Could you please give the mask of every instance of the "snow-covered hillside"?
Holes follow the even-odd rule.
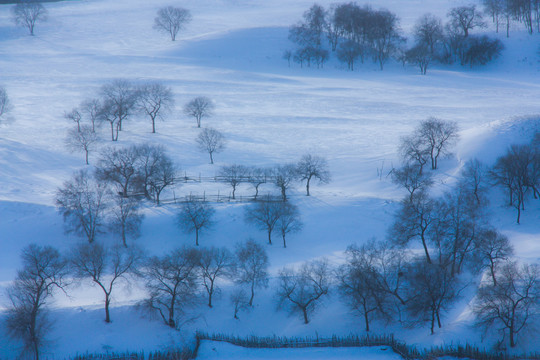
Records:
[[[506,47],[501,58],[481,68],[434,65],[424,77],[416,69],[391,61],[382,72],[370,60],[351,72],[333,58],[323,69],[288,66],[281,54],[294,45],[287,39],[288,26],[300,20],[303,12],[313,4],[308,0],[184,0],[179,5],[190,10],[194,19],[175,41],[151,28],[158,8],[171,4],[166,0],[82,0],[47,3],[49,21],[37,24],[35,37],[11,22],[10,5],[0,5],[0,85],[6,88],[13,106],[8,121],[0,126],[0,310],[9,305],[4,290],[16,276],[21,249],[29,243],[50,244],[65,252],[79,239],[63,233],[63,220],[54,207],[54,192],[76,169],[85,168],[83,154],[69,152],[64,145],[67,130],[73,126],[62,114],[97,94],[103,84],[122,77],[138,83],[157,79],[173,89],[177,106],[175,112],[157,124],[157,134],[150,133],[150,123],[141,116],[128,119],[115,147],[146,142],[163,145],[187,175],[215,176],[219,166],[233,163],[268,166],[298,161],[306,152],[326,156],[332,176],[331,184],[312,186],[312,197],[306,197],[300,184],[290,194],[301,211],[305,229],[290,236],[286,250],[277,244],[267,247],[273,276],[281,267],[324,256],[339,263],[347,246],[374,238],[383,240],[404,192],[379,173],[399,164],[397,148],[400,137],[411,132],[420,121],[432,116],[458,122],[461,138],[452,157],[443,160],[436,176],[438,189],[448,187],[466,160],[477,157],[490,164],[512,143],[528,142],[534,131],[540,130],[540,58],[537,53],[539,34],[529,35],[516,25],[509,39],[488,29],[489,34],[501,39]],[[70,288],[67,296],[58,293],[52,306],[55,323],[45,355],[52,360],[84,352],[157,350],[180,346],[196,329],[245,335],[314,335],[361,333],[364,326],[333,293],[307,326],[297,318],[276,310],[272,287],[257,295],[255,308],[234,319],[226,290],[213,309],[200,305],[180,331],[173,331],[133,307],[145,294],[139,283],[114,294],[111,325],[102,322],[102,292],[88,283]],[[411,330],[375,324],[375,333],[394,332],[397,338],[422,346],[470,341],[489,348],[493,339],[482,339],[482,332],[474,329],[470,305],[472,292],[447,315],[444,328],[431,337],[427,328]],[[517,226],[512,210],[493,200],[490,210],[492,223],[509,236],[519,258],[532,262],[540,259],[540,206],[530,205]],[[193,237],[180,232],[175,224],[176,207],[146,205],[141,237],[135,241],[150,254],[162,254],[181,245],[193,245]],[[216,204],[216,226],[202,235],[201,246],[230,246],[250,238],[264,244],[266,235],[244,222],[244,204]],[[216,155],[216,165],[208,165],[208,154],[198,151],[195,141],[199,128],[181,112],[182,105],[198,94],[215,100],[216,112],[202,124],[220,130],[228,140],[226,150]],[[469,2],[450,0],[372,0],[372,7],[385,7],[397,14],[408,37],[416,19],[427,11],[444,18],[450,7]],[[194,193],[229,194],[231,190],[226,184],[200,183],[177,185],[175,195]],[[6,337],[0,312],[0,359],[17,356],[19,346]],[[534,337],[520,342],[518,351],[540,351]],[[112,146],[106,126],[102,128],[102,146]],[[242,184],[237,193],[249,195],[252,189]],[[99,156],[96,151],[90,154],[90,169]],[[327,7],[335,1],[325,0],[318,3]],[[226,345],[217,350],[228,352]],[[118,241],[107,235],[107,241]]]

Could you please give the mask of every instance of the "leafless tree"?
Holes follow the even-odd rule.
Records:
[[[218,176],[225,182],[231,185],[233,190],[232,195],[232,199],[235,199],[235,193],[236,189],[239,184],[248,180],[249,174],[249,168],[243,165],[234,164],[232,165],[222,166],[219,171]]]
[[[7,312],[5,325],[10,336],[22,341],[25,350],[36,360],[40,360],[40,350],[46,342],[46,336],[51,324],[46,315],[46,305],[56,289],[63,290],[66,285],[67,271],[66,262],[55,248],[48,246],[40,246],[33,243],[24,248],[21,255],[23,268],[19,270],[13,283],[8,287],[7,292],[10,302]]]
[[[460,177],[458,185],[460,187],[465,191],[471,193],[474,197],[476,199],[477,205],[484,205],[488,203],[487,194],[487,187],[489,178],[488,169],[482,162],[475,158],[466,162],[460,174]]]
[[[30,33],[30,35],[34,36],[34,30],[36,23],[46,21],[48,12],[39,0],[21,0],[15,4],[12,10],[13,19],[16,25],[27,28]]]
[[[438,119],[433,117],[421,122],[417,130],[417,134],[423,142],[425,147],[426,147],[431,159],[431,167],[433,170],[437,169],[438,163],[438,158],[449,153],[451,147],[456,143],[459,138],[457,123]]]
[[[134,239],[138,238],[140,235],[140,228],[144,215],[140,213],[140,209],[141,201],[135,197],[127,197],[116,195],[114,199],[113,205],[110,206],[110,212],[109,227],[112,231],[120,236],[124,247],[128,247],[127,242],[127,238],[128,236]]]
[[[442,328],[442,317],[444,313],[450,310],[464,288],[459,279],[450,274],[450,269],[442,264],[436,263],[428,263],[422,260],[411,263],[406,272],[407,287],[408,293],[407,309],[412,318],[412,324],[429,322],[431,334],[434,334],[435,325]]]
[[[200,128],[201,126],[201,122],[202,118],[204,118],[212,116],[215,107],[211,99],[207,97],[203,96],[198,96],[200,97],[196,97],[184,105],[184,110],[183,108],[184,113],[188,116],[194,117],[197,123],[197,127]]]
[[[492,18],[493,23],[496,25],[496,32],[499,33],[499,26],[501,21],[501,17],[504,16],[507,0],[484,0],[482,1],[485,13],[489,14]]]
[[[211,164],[214,164],[213,155],[214,153],[218,153],[224,150],[225,146],[225,139],[221,132],[212,128],[204,128],[198,136],[196,140],[201,151],[204,151],[209,153]]]
[[[90,164],[89,163],[89,152],[95,150],[98,143],[99,143],[99,139],[97,135],[93,130],[91,126],[87,125],[82,125],[79,129],[73,128],[69,130],[66,139],[66,144],[67,148],[73,151],[85,151],[85,157],[86,165]]]
[[[267,195],[264,199],[253,204],[246,208],[245,215],[245,220],[249,223],[251,223],[261,230],[267,231],[268,237],[268,243],[272,245],[272,240],[271,236],[274,229],[278,224],[279,219],[283,214],[283,203],[274,201]]]
[[[91,123],[92,127],[92,131],[95,132],[96,128],[96,124],[99,120],[99,117],[101,109],[101,104],[99,99],[95,98],[85,100],[80,104],[80,108],[82,113],[87,115]]]
[[[431,175],[421,171],[421,168],[416,164],[406,164],[401,168],[397,168],[392,170],[391,175],[392,182],[405,188],[409,194],[409,201],[413,202],[413,199],[415,192],[424,192],[430,188],[433,184],[433,180]]]
[[[110,306],[113,290],[119,281],[124,280],[128,285],[130,276],[138,274],[139,269],[142,259],[142,252],[135,247],[126,248],[121,246],[105,246],[98,242],[93,243],[81,243],[75,246],[72,250],[69,259],[71,269],[74,277],[81,280],[85,279],[89,279],[103,291],[105,298],[104,302],[105,318],[106,323],[111,323],[110,310]]]
[[[158,206],[160,202],[160,195],[165,188],[175,184],[175,179],[178,172],[178,168],[173,162],[166,152],[163,146],[156,145],[143,144],[137,146],[138,158],[136,168],[138,173],[137,180],[141,183],[140,186],[143,190],[146,197],[149,199],[153,198]]]
[[[326,183],[330,182],[331,178],[326,159],[320,156],[306,154],[301,158],[296,167],[297,175],[301,181],[306,181],[306,190],[307,196],[310,196],[310,181],[313,179],[317,179],[321,183]]]
[[[138,166],[140,155],[139,150],[137,146],[129,146],[131,147],[120,148],[108,147],[101,152],[101,157],[97,165],[95,173],[99,180],[113,184],[117,187],[119,195],[126,197],[135,192],[140,190],[138,186],[139,178]]]
[[[64,114],[64,118],[68,119],[67,120],[75,122],[77,125],[77,130],[80,131],[80,124],[82,119],[82,115],[76,107],[69,112],[65,112]]]
[[[212,247],[210,248],[205,248],[201,249],[199,262],[198,266],[204,288],[208,294],[208,306],[212,308],[212,302],[214,294],[219,293],[220,290],[216,282],[220,278],[230,278],[233,276],[236,265],[232,253],[226,248],[220,248]]]
[[[260,185],[266,183],[271,175],[271,170],[269,169],[257,167],[251,167],[249,169],[247,182],[248,182],[255,188],[255,192],[254,199],[257,200],[259,193],[259,189]]]
[[[305,324],[309,324],[309,317],[322,301],[324,296],[329,293],[331,279],[329,266],[327,260],[314,260],[305,263],[297,270],[286,268],[282,269],[279,273],[279,286],[277,292],[280,307],[287,306],[291,312],[301,312]]]
[[[97,234],[101,232],[106,208],[106,198],[108,197],[109,191],[103,182],[96,181],[87,171],[82,170],[75,173],[72,180],[64,182],[63,186],[57,190],[55,201],[59,212],[63,215],[65,228],[68,233],[72,232],[86,239],[91,243],[95,240]]]
[[[405,51],[403,60],[407,63],[418,66],[422,75],[425,75],[429,66],[433,59],[433,54],[431,54],[429,48],[424,44],[417,44],[410,49]]]
[[[11,105],[7,92],[4,87],[0,86],[0,120],[2,120],[5,116],[11,109]]]
[[[234,319],[239,319],[238,315],[239,311],[245,309],[249,307],[248,300],[248,296],[244,290],[240,288],[234,290],[233,291],[230,296],[230,300],[233,305],[234,309],[234,316],[233,314]]]
[[[487,267],[489,269],[492,280],[494,286],[497,286],[496,274],[501,262],[508,260],[513,254],[513,248],[507,236],[504,235],[492,228],[484,228],[479,235],[479,240],[476,245],[476,251],[482,262],[483,267]]]
[[[237,283],[249,286],[251,295],[248,304],[252,307],[256,288],[264,287],[268,287],[268,273],[267,271],[269,264],[268,256],[264,248],[252,240],[249,240],[244,243],[237,245],[236,251],[237,273],[236,279]]]
[[[162,32],[167,33],[171,36],[171,40],[174,42],[179,31],[185,27],[187,23],[191,22],[192,17],[189,10],[179,7],[168,6],[159,9],[156,16],[154,20],[154,29]]]
[[[424,45],[429,50],[429,54],[433,56],[435,54],[436,46],[443,41],[444,35],[444,31],[441,19],[432,14],[428,13],[421,16],[416,23],[414,29],[414,36],[417,44]]]
[[[283,240],[283,245],[286,249],[286,234],[298,232],[303,228],[303,224],[300,217],[300,213],[297,206],[288,202],[283,202],[278,204],[282,205],[281,206],[280,211],[280,215],[276,225],[281,235]]]
[[[158,82],[151,82],[138,87],[137,108],[144,114],[150,118],[152,125],[152,133],[155,133],[155,123],[157,119],[163,119],[164,115],[171,111],[174,107],[174,97],[171,88],[164,85]]]
[[[122,130],[122,123],[132,115],[136,107],[138,97],[138,93],[132,83],[127,80],[122,79],[118,79],[102,86],[100,92],[102,98],[101,103],[101,108],[99,112],[98,118],[109,123],[111,128],[111,136],[113,141],[117,141],[118,137],[118,133]]]
[[[182,230],[187,233],[195,233],[196,246],[199,246],[199,233],[205,229],[210,228],[213,224],[213,218],[215,211],[209,203],[199,200],[191,199],[181,204],[180,211],[177,217],[177,224],[180,228]]]
[[[449,22],[448,26],[455,31],[459,31],[464,38],[468,37],[469,31],[477,27],[482,28],[486,26],[481,13],[477,10],[475,5],[471,5],[469,6],[462,6],[453,8],[448,12]]]
[[[389,232],[389,238],[390,242],[402,247],[406,245],[411,241],[416,239],[420,241],[424,250],[427,262],[431,264],[432,260],[429,252],[429,248],[428,244],[430,240],[429,232],[436,221],[437,217],[435,210],[435,201],[425,192],[416,192],[412,197],[412,202],[408,199],[402,201],[399,209],[395,216],[395,220]]]
[[[419,174],[422,174],[424,168],[429,158],[429,153],[422,139],[414,134],[405,136],[400,139],[399,150],[399,154],[406,164],[417,165],[419,169]]]
[[[517,343],[517,337],[527,329],[531,324],[540,307],[540,270],[537,264],[530,265],[524,264],[520,266],[515,262],[509,261],[500,268],[497,285],[492,284],[481,287],[478,292],[477,301],[474,310],[478,319],[478,325],[487,329],[494,327],[503,334],[503,341],[505,335],[508,334],[511,348],[515,347]]]
[[[387,10],[371,11],[370,21],[371,20],[367,36],[370,42],[373,54],[374,61],[378,61],[381,71],[384,65],[395,51],[397,47],[404,39],[400,34],[399,21],[396,15]]]
[[[147,263],[143,268],[143,275],[146,282],[146,288],[150,297],[143,302],[149,309],[157,312],[166,325],[172,328],[177,328],[180,317],[184,312],[185,308],[193,303],[194,298],[197,287],[197,265],[199,262],[199,251],[192,248],[180,248],[160,257],[155,256],[150,258]]]
[[[273,171],[274,182],[275,186],[279,188],[281,192],[281,194],[283,201],[287,200],[286,192],[292,185],[294,181],[298,179],[298,173],[297,168],[295,164],[287,164],[281,165],[275,167]]]
[[[351,40],[347,40],[347,41],[340,43],[337,49],[336,53],[338,60],[342,62],[347,64],[348,70],[354,71],[354,65],[357,60],[362,54],[363,50],[360,45],[356,42]]]

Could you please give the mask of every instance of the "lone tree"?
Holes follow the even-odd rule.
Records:
[[[248,181],[250,170],[248,167],[242,165],[234,164],[235,165],[222,166],[218,174],[222,181],[227,183],[231,185],[233,190],[232,193],[232,199],[235,199],[235,192],[237,187],[240,183]]]
[[[481,13],[477,10],[475,5],[471,5],[469,6],[462,6],[453,8],[448,12],[449,22],[448,26],[455,32],[459,32],[465,38],[469,36],[469,31],[477,27],[482,28],[486,26]]]
[[[213,224],[213,218],[215,211],[209,203],[203,201],[192,199],[190,199],[182,204],[177,219],[177,223],[180,228],[187,233],[195,233],[196,246],[199,246],[199,234],[202,230],[210,228]]]
[[[154,20],[154,29],[162,32],[167,33],[171,36],[171,40],[174,42],[179,31],[185,27],[185,25],[191,21],[192,17],[189,10],[179,7],[168,6],[159,9],[156,16]]]
[[[277,227],[282,237],[283,243],[283,247],[286,248],[286,234],[293,233],[301,231],[303,227],[303,224],[300,217],[300,213],[297,206],[288,202],[284,203],[280,203],[281,207],[280,215],[277,223]]]
[[[478,318],[478,325],[488,328],[495,327],[504,335],[508,334],[511,348],[515,347],[517,343],[517,336],[526,330],[532,323],[534,314],[537,313],[540,307],[540,269],[537,264],[520,266],[515,262],[507,262],[499,271],[498,280],[497,285],[488,285],[480,288],[478,294],[477,303],[473,309]]]
[[[104,302],[105,306],[105,322],[110,323],[111,321],[109,309],[113,290],[118,281],[123,279],[127,282],[128,276],[138,274],[138,269],[142,259],[142,252],[136,248],[132,247],[128,249],[120,246],[107,247],[97,242],[91,244],[87,243],[82,243],[74,247],[71,252],[70,261],[72,272],[75,277],[79,279],[89,279],[103,291],[105,298]]]
[[[498,285],[496,275],[501,263],[508,260],[513,254],[513,248],[507,236],[504,235],[492,228],[481,229],[478,242],[475,249],[482,262],[482,267],[489,269],[494,287]]]
[[[286,191],[292,186],[293,181],[298,180],[298,173],[297,168],[295,164],[285,164],[287,165],[282,165],[275,167],[273,171],[274,181],[275,186],[279,188],[281,193],[282,199],[283,201],[287,201]]]
[[[80,112],[76,107],[69,112],[65,112],[64,114],[64,118],[68,119],[67,120],[75,122],[77,125],[77,131],[80,131],[80,123],[82,119],[82,116]]]
[[[213,154],[221,152],[225,147],[225,139],[223,135],[219,131],[212,128],[206,128],[201,131],[196,140],[196,141],[200,150],[204,151],[209,153],[210,159],[211,164],[214,164]]]
[[[44,344],[46,335],[51,324],[47,318],[45,306],[54,293],[55,289],[63,290],[66,285],[67,270],[66,262],[55,248],[48,246],[43,247],[35,244],[31,244],[23,249],[21,257],[23,266],[18,272],[17,276],[11,286],[6,290],[11,304],[8,309],[6,319],[6,327],[10,336],[23,342],[25,350],[29,352],[35,360],[40,360],[40,349]]]
[[[251,223],[261,230],[266,230],[268,235],[268,243],[272,245],[272,240],[271,236],[274,229],[277,225],[279,220],[283,213],[283,203],[279,201],[274,201],[268,196],[261,201],[259,201],[252,205],[246,208],[245,215],[245,220],[249,223]]]
[[[304,263],[298,271],[292,269],[284,268],[279,273],[279,279],[280,283],[277,292],[277,296],[279,300],[279,306],[289,305],[291,312],[301,312],[305,324],[309,324],[309,315],[314,311],[321,301],[323,297],[329,293],[331,273],[328,263],[324,260],[316,260],[310,262]]]
[[[34,30],[36,23],[48,20],[47,19],[47,10],[43,6],[40,1],[36,0],[20,0],[12,9],[13,19],[16,25],[27,28],[32,36],[34,36]]]
[[[147,308],[158,313],[166,325],[174,329],[177,328],[180,317],[184,312],[184,309],[192,303],[197,289],[197,266],[199,262],[199,251],[191,248],[180,248],[160,257],[155,256],[150,258],[143,268],[143,273],[149,296],[143,303]]]
[[[98,135],[94,131],[91,126],[87,125],[82,125],[79,129],[73,128],[69,130],[66,139],[66,147],[73,151],[84,151],[86,164],[87,166],[89,163],[89,153],[94,150],[99,141]]]
[[[211,99],[204,96],[200,96],[193,99],[184,105],[183,112],[188,116],[194,117],[197,123],[197,127],[200,128],[201,126],[201,122],[202,118],[210,117],[213,113],[215,107]]]
[[[65,228],[66,232],[73,233],[86,239],[91,243],[94,241],[98,233],[100,233],[103,225],[105,211],[107,207],[105,201],[109,193],[108,189],[103,182],[97,182],[86,170],[82,170],[75,173],[72,180],[66,181],[63,186],[57,190],[55,201],[58,211],[63,215]]]
[[[330,182],[331,178],[326,159],[322,157],[309,154],[302,156],[296,167],[298,178],[299,176],[300,181],[306,181],[306,195],[310,197],[310,182],[313,178],[319,180],[320,183],[326,183]]]
[[[215,281],[219,278],[231,278],[234,272],[235,266],[234,258],[231,252],[226,248],[220,248],[213,247],[209,248],[205,248],[201,249],[198,267],[204,288],[208,294],[208,305],[211,309],[214,294],[219,293],[220,290]]]
[[[134,239],[138,238],[140,235],[140,228],[144,215],[140,213],[139,208],[140,210],[141,201],[135,197],[115,196],[113,204],[110,208],[109,228],[113,231],[112,232],[119,235],[122,241],[123,246],[127,248],[127,237],[129,236]]]
[[[152,133],[155,133],[155,123],[157,119],[163,119],[165,114],[171,111],[174,107],[174,97],[171,88],[164,85],[158,82],[151,82],[143,85],[138,89],[137,106],[140,112],[141,112],[149,118],[152,124]]]
[[[249,240],[244,243],[238,245],[236,249],[237,271],[237,277],[236,281],[240,284],[244,284],[249,286],[251,294],[248,304],[252,307],[256,288],[264,287],[268,287],[268,273],[267,271],[269,264],[268,256],[264,248],[252,240]]]

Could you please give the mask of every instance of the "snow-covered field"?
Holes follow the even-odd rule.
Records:
[[[302,185],[292,191],[292,200],[300,207],[305,227],[301,233],[290,235],[287,250],[277,244],[268,248],[273,275],[282,267],[323,256],[338,262],[347,246],[374,238],[383,239],[403,192],[384,178],[377,177],[378,170],[386,171],[398,164],[397,145],[400,137],[411,132],[420,120],[433,116],[459,123],[461,139],[453,157],[444,160],[437,176],[438,188],[448,187],[464,162],[476,156],[490,165],[513,142],[528,142],[534,130],[540,130],[540,69],[537,34],[531,36],[517,26],[509,39],[495,33],[507,46],[501,58],[482,68],[434,66],[424,77],[414,68],[391,62],[381,72],[376,64],[367,62],[350,73],[333,58],[323,69],[288,67],[281,53],[294,45],[287,40],[288,26],[298,21],[312,0],[186,0],[178,4],[192,11],[193,20],[174,42],[151,28],[157,9],[171,3],[166,0],[84,0],[47,3],[49,21],[36,25],[36,37],[28,36],[25,29],[15,27],[10,18],[10,5],[0,5],[0,84],[6,88],[13,106],[9,121],[0,127],[0,309],[8,304],[3,289],[13,280],[20,265],[19,251],[29,243],[50,244],[65,252],[77,239],[63,233],[63,220],[54,207],[54,192],[77,169],[85,167],[83,154],[71,153],[63,146],[67,130],[73,126],[62,115],[84,100],[96,96],[101,85],[119,77],[138,82],[157,79],[173,89],[178,107],[173,114],[157,125],[157,134],[150,134],[150,123],[141,117],[128,120],[116,146],[146,142],[163,145],[187,174],[213,176],[221,164],[268,165],[296,162],[305,152],[326,156],[334,180],[328,185],[312,187],[312,197],[305,197]],[[103,323],[102,292],[85,284],[69,289],[69,297],[58,293],[52,306],[55,325],[49,335],[51,342],[45,352],[50,360],[87,352],[157,350],[177,347],[197,329],[243,335],[322,335],[363,333],[362,320],[351,315],[334,293],[306,326],[297,318],[276,310],[272,287],[257,294],[255,308],[234,320],[226,291],[212,310],[200,305],[180,331],[170,331],[157,320],[143,315],[133,306],[144,294],[138,283],[114,294],[111,325]],[[430,336],[427,328],[410,330],[375,324],[375,333],[395,333],[397,338],[422,346],[470,341],[489,348],[493,342],[474,327],[467,296],[445,317],[443,329]],[[537,204],[528,207],[519,226],[515,224],[513,211],[493,200],[490,220],[509,236],[520,259],[531,261],[540,259],[540,211]],[[193,242],[192,236],[181,233],[174,224],[174,206],[147,206],[139,244],[153,255]],[[216,114],[202,123],[223,132],[228,141],[226,151],[216,155],[216,165],[208,164],[207,154],[199,152],[194,139],[198,133],[195,122],[181,113],[181,106],[196,95],[206,95],[216,102]],[[217,225],[201,237],[201,245],[230,246],[249,237],[264,243],[265,234],[244,223],[242,204],[217,204]],[[372,6],[384,6],[397,14],[407,35],[419,16],[428,11],[444,18],[449,8],[465,2],[452,0],[378,0]],[[316,355],[317,349],[286,353],[270,351],[248,356],[223,344],[203,344],[201,358],[340,358],[363,356],[363,349]],[[203,184],[177,186],[175,194],[231,192],[225,184]],[[5,336],[0,313],[0,358],[13,358],[19,347]],[[540,350],[534,336],[520,341],[518,351]],[[105,126],[102,146],[111,146]],[[237,193],[251,194],[251,189],[243,184]],[[325,0],[318,3],[326,7],[334,1]],[[97,160],[97,153],[92,153],[89,162]],[[381,360],[374,350],[368,355]]]

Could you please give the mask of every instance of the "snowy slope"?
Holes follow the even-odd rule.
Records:
[[[296,161],[306,152],[327,156],[333,179],[329,185],[312,187],[313,197],[305,198],[301,184],[292,193],[292,200],[300,206],[305,227],[301,233],[290,235],[287,250],[277,244],[268,248],[273,274],[280,268],[324,255],[337,262],[348,244],[384,237],[402,192],[376,173],[379,168],[386,172],[399,161],[395,150],[400,137],[410,132],[419,121],[431,116],[458,121],[462,139],[453,157],[444,161],[438,177],[442,191],[458,172],[461,164],[475,156],[492,163],[512,142],[526,142],[538,124],[540,86],[537,50],[538,35],[529,36],[517,27],[509,40],[498,34],[507,47],[502,58],[484,68],[432,67],[424,77],[415,69],[391,63],[381,72],[376,64],[367,62],[351,73],[333,59],[322,69],[289,67],[280,54],[293,45],[287,40],[287,27],[299,20],[312,1],[186,0],[180,5],[193,11],[193,21],[175,43],[151,28],[156,10],[170,2],[163,0],[82,0],[46,4],[51,20],[37,26],[35,38],[10,23],[10,5],[0,5],[0,84],[6,88],[14,107],[9,123],[0,126],[0,289],[15,277],[21,248],[30,243],[51,244],[65,251],[76,239],[63,233],[62,219],[54,209],[54,193],[75,169],[84,168],[83,155],[70,153],[64,146],[65,133],[72,125],[62,116],[85,99],[94,97],[102,84],[121,77],[138,82],[158,80],[173,88],[178,109],[157,127],[157,134],[150,134],[150,123],[142,118],[131,118],[120,135],[118,146],[147,142],[163,144],[187,174],[213,176],[220,165],[236,163],[266,166]],[[334,297],[314,316],[313,322],[305,327],[297,318],[275,310],[272,288],[262,292],[254,311],[241,315],[241,321],[233,320],[226,290],[214,309],[192,314],[199,318],[178,332],[167,330],[157,320],[144,317],[131,306],[144,294],[137,283],[130,290],[122,289],[114,296],[113,325],[105,325],[101,320],[101,291],[86,284],[70,291],[70,299],[60,294],[54,302],[56,325],[51,334],[50,358],[58,358],[79,352],[117,351],[174,347],[198,328],[249,335],[339,333],[362,332],[361,323]],[[208,165],[207,154],[199,153],[193,140],[199,132],[193,120],[182,115],[181,106],[196,95],[205,95],[216,101],[216,114],[202,123],[222,131],[228,140],[227,150],[216,156],[216,166]],[[193,241],[190,236],[180,233],[174,224],[175,207],[146,208],[141,238],[136,241],[155,255]],[[468,296],[446,319],[447,326],[430,338],[426,329],[412,331],[376,326],[382,332],[396,332],[397,337],[424,346],[464,340],[481,342],[481,334],[472,330]],[[530,206],[519,227],[513,223],[513,212],[493,201],[493,220],[513,241],[518,257],[534,261],[540,257],[538,210]],[[202,235],[202,245],[231,246],[250,237],[263,243],[265,235],[243,222],[243,205],[219,204],[215,229]],[[443,18],[450,7],[467,2],[446,0],[386,0],[373,2],[374,7],[384,6],[398,14],[403,29],[409,32],[418,16],[429,11]],[[175,194],[231,192],[224,184],[186,184],[176,189]],[[17,349],[3,334],[0,321],[0,356],[15,356]],[[538,350],[537,344],[524,342],[523,350]],[[107,129],[103,127],[103,146],[110,146]],[[237,192],[249,195],[252,190],[243,184]],[[8,304],[2,290],[0,308]],[[89,157],[92,164],[97,158],[96,152]],[[319,1],[325,7],[335,1]]]

